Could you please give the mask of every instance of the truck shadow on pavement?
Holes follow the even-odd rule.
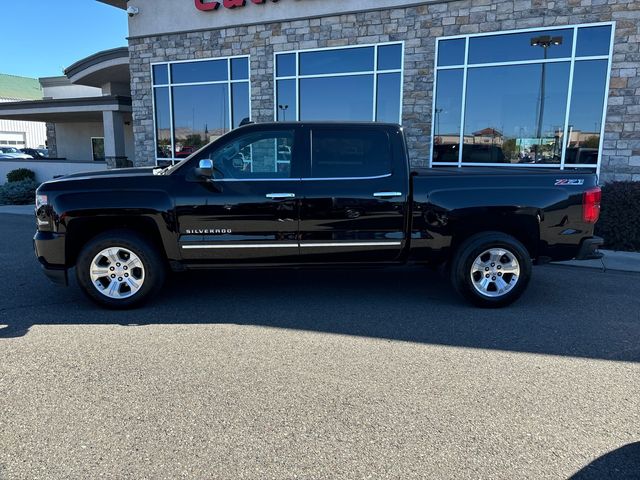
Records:
[[[80,293],[73,278],[69,289],[51,285],[34,266],[18,275],[19,287],[12,296],[0,305],[0,340],[25,336],[33,325],[109,325],[138,326],[159,324],[235,324],[310,331],[452,346],[638,362],[640,357],[640,300],[629,293],[637,287],[640,276],[634,274],[610,273],[604,274],[578,268],[551,266],[537,267],[528,291],[517,303],[508,308],[492,310],[474,308],[463,301],[438,274],[422,267],[367,270],[220,270],[182,273],[171,277],[160,296],[142,308],[126,311],[108,311],[93,305]]]
[[[635,442],[621,447],[602,456],[592,462],[570,477],[570,480],[630,480],[640,478],[640,442]]]

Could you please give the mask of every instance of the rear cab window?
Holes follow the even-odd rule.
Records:
[[[392,155],[390,139],[386,130],[381,128],[353,127],[311,127],[311,167],[310,178],[318,179],[329,178],[366,178],[392,175]]]

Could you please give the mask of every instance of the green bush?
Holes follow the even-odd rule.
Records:
[[[38,183],[31,180],[23,180],[21,181],[17,181],[5,183],[6,184],[0,186],[0,205],[20,205],[33,204],[35,201],[35,192],[39,185]]]
[[[35,173],[31,170],[24,168],[18,168],[20,169],[13,170],[8,173],[6,177],[7,177],[8,182],[17,182],[27,180],[35,181]]]
[[[596,234],[604,238],[605,242],[605,248],[614,250],[633,251],[640,251],[640,182],[613,182],[606,184],[602,187],[602,198],[600,219],[596,225]]]

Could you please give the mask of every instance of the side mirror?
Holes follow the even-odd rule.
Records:
[[[198,177],[204,177],[208,179],[213,178],[213,163],[211,159],[203,159],[199,161],[199,165],[195,172]]]

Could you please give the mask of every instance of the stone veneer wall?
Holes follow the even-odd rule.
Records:
[[[514,0],[502,1],[480,0],[460,0],[455,1],[308,19],[130,39],[131,75],[136,162],[137,166],[154,164],[154,135],[150,63],[154,62],[218,57],[245,54],[251,54],[250,72],[252,103],[252,119],[259,122],[273,121],[273,51],[279,51],[405,40],[404,74],[403,123],[406,130],[412,163],[423,166],[429,159],[435,37],[546,26],[557,26],[615,20],[617,24],[602,165],[602,180],[640,180],[640,2],[636,0]]]
[[[57,148],[56,129],[54,123],[46,123],[47,146],[49,157],[53,158],[57,158]]]

